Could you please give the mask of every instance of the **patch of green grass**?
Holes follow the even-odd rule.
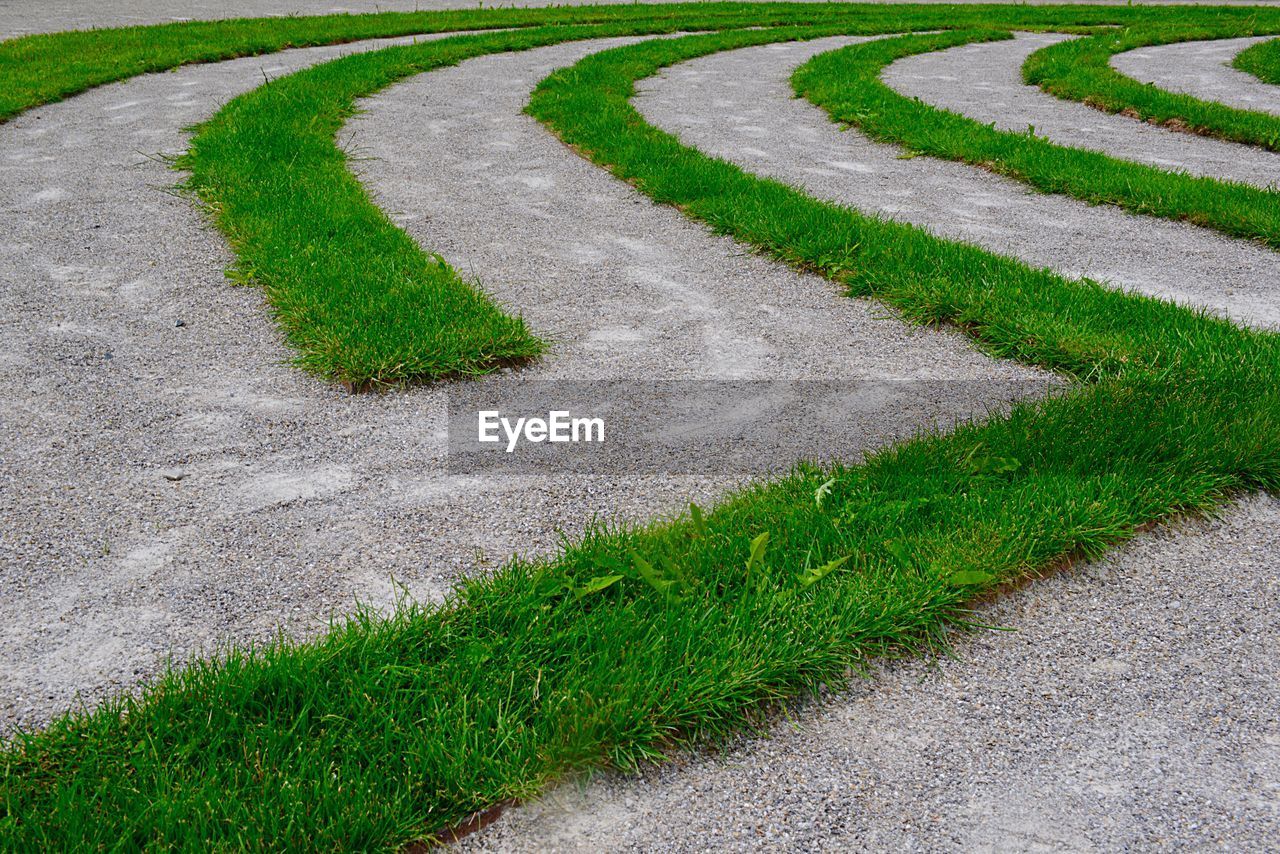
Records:
[[[575,39],[665,28],[662,24],[530,28],[451,38],[353,55],[278,79],[233,100],[196,131],[190,150],[179,162],[237,254],[237,278],[261,285],[303,368],[356,389],[482,373],[540,355],[545,346],[518,317],[510,317],[438,255],[427,254],[373,204],[335,143],[335,134],[354,111],[354,99],[376,92],[397,80],[483,54],[523,50]]]
[[[846,285],[853,295],[874,295],[892,304],[908,318],[921,323],[955,323],[974,335],[990,352],[1081,378],[1116,374],[1137,363],[1163,369],[1175,355],[1163,349],[1173,317],[1159,301],[1114,291],[1090,281],[1074,282],[971,245],[935,238],[920,229],[815,200],[780,182],[757,178],[722,160],[708,158],[683,146],[676,137],[650,127],[628,103],[631,81],[673,63],[724,50],[833,33],[823,30],[742,31],[648,42],[635,47],[599,53],[549,77],[533,92],[528,111],[556,131],[569,145],[663,204],[677,205],[684,213],[800,269],[820,273]],[[1186,314],[1198,330],[1212,322]]]
[[[1138,23],[1171,24],[1191,20],[1280,22],[1277,10],[1241,8],[1212,9],[1064,6],[1038,8],[995,5],[884,5],[880,4],[707,2],[654,5],[636,4],[525,9],[519,8],[352,15],[303,16],[192,22],[31,35],[0,42],[0,122],[39,104],[49,103],[102,84],[198,62],[212,62],[285,49],[387,37],[509,27],[635,23],[675,25],[674,29],[724,29],[733,27],[831,24],[841,21],[878,32],[993,24],[1008,27],[1073,27]]]
[[[731,26],[803,23],[812,18],[829,19],[835,13],[830,5],[785,4],[698,3],[663,6],[624,5],[566,8],[463,10],[454,11],[282,17],[191,22],[31,35],[0,42],[0,120],[7,119],[33,106],[56,101],[91,87],[145,73],[163,71],[183,64],[218,61],[294,48],[379,38],[473,30],[569,24],[583,25],[644,22],[647,26],[690,19],[714,29]]]
[[[836,121],[855,126],[874,140],[901,145],[912,152],[966,163],[1020,180],[1042,191],[1067,195],[1095,204],[1111,204],[1136,213],[1189,222],[1233,236],[1257,240],[1274,249],[1280,249],[1280,192],[1227,181],[1175,173],[1085,150],[1058,145],[1028,132],[1003,131],[969,118],[899,94],[878,78],[883,68],[899,58],[971,43],[1010,38],[1009,32],[984,29],[876,40],[821,54],[800,67],[791,78],[795,92],[822,108]]]
[[[35,36],[0,43],[0,68],[8,84],[0,94],[0,119],[98,83],[174,66],[300,46],[417,32],[438,33],[453,29],[513,27],[514,33],[448,39],[442,48],[419,46],[373,53],[286,77],[234,101],[201,128],[183,165],[238,255],[235,279],[261,283],[302,367],[354,390],[483,373],[540,356],[546,346],[523,321],[504,312],[439,257],[422,251],[378,210],[349,171],[332,138],[353,109],[354,98],[373,93],[399,78],[486,52],[510,50],[592,35],[708,30],[787,23],[825,24],[853,34],[967,25],[998,20],[1009,26],[1075,28],[1130,20],[1167,21],[1164,11],[1085,8],[929,7],[715,3],[656,7],[622,6],[317,17],[193,23]],[[539,22],[565,26],[570,22],[598,25],[597,30],[538,28]]]
[[[896,655],[936,648],[974,594],[1048,565],[1063,555],[1093,556],[1173,509],[1207,508],[1227,490],[1277,483],[1275,388],[1260,403],[1238,382],[1225,389],[1187,381],[1148,386],[1110,384],[948,436],[909,443],[854,469],[805,470],[727,500],[701,518],[592,535],[553,563],[515,562],[492,576],[468,581],[443,608],[408,606],[389,619],[357,616],[314,643],[276,645],[177,670],[142,693],[57,722],[0,753],[0,844],[8,850],[174,847],[333,850],[392,849],[494,804],[533,796],[562,775],[604,765],[629,768],[681,744],[713,741],[762,720],[763,706],[825,683],[838,685],[874,655]],[[580,598],[574,592],[615,574],[623,580]],[[1266,437],[1273,464],[1259,465],[1260,437]],[[754,564],[751,545],[765,532],[771,536]],[[645,579],[639,560],[653,566],[660,592]],[[813,569],[844,561],[815,583]],[[814,493],[833,480],[820,507]]]
[[[383,89],[398,80],[484,54],[517,51],[577,39],[670,32],[678,26],[662,19],[655,22],[521,28],[489,34],[464,35],[353,55],[285,76],[234,99],[196,130],[189,152],[178,162],[238,256],[233,278],[262,286],[276,318],[297,353],[296,362],[300,367],[356,390],[481,374],[539,356],[546,348],[520,318],[508,315],[439,256],[425,252],[374,205],[335,143],[335,135],[355,109],[355,100]],[[713,27],[717,17],[698,22]]]
[[[235,99],[198,130],[181,165],[192,173],[190,184],[204,200],[238,256],[236,279],[260,283],[303,368],[356,389],[480,374],[539,356],[546,345],[519,319],[504,312],[439,257],[424,252],[378,210],[351,172],[333,137],[353,111],[355,99],[375,92],[402,78],[487,53],[521,50],[571,39],[673,31],[686,25],[712,29],[731,19],[726,13],[702,17],[618,23],[588,27],[532,27],[394,48],[352,56],[289,75]],[[841,32],[863,32],[883,25],[873,21],[833,25]]]
[[[956,323],[993,351],[1088,379],[1059,398],[1017,406],[1010,415],[885,449],[857,467],[802,467],[790,476],[744,489],[710,509],[635,529],[597,530],[550,561],[514,560],[498,572],[469,580],[441,607],[407,605],[389,618],[358,614],[315,642],[277,644],[179,668],[147,689],[19,737],[0,753],[0,847],[20,849],[156,846],[339,849],[394,848],[505,800],[529,797],[568,772],[661,759],[673,745],[712,741],[760,722],[769,705],[825,682],[838,684],[874,657],[938,648],[974,596],[1072,555],[1091,556],[1172,512],[1208,509],[1233,490],[1280,487],[1280,349],[1276,337],[1158,301],[1059,276],[807,196],[694,151],[644,122],[627,101],[637,80],[671,63],[727,48],[829,31],[735,32],[650,42],[593,56],[541,83],[528,109],[581,152],[654,198],[783,260],[884,300],[918,322]]]
[[[1280,39],[1257,44],[1237,54],[1232,61],[1232,65],[1239,70],[1252,74],[1263,82],[1273,84],[1280,84]]]
[[[1280,115],[1240,109],[1161,89],[1119,73],[1108,63],[1113,55],[1142,47],[1188,41],[1238,37],[1261,34],[1254,27],[1234,22],[1228,25],[1150,29],[1128,28],[1052,45],[1033,53],[1022,66],[1023,79],[1058,97],[1078,101],[1105,112],[1122,113],[1144,121],[1204,135],[1280,151]]]

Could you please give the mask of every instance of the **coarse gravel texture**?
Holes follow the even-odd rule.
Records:
[[[1280,500],[1265,494],[1241,500],[1214,522],[1186,520],[1140,537],[1097,563],[1076,566],[978,607],[974,622],[1016,630],[960,637],[955,660],[909,660],[881,668],[875,680],[794,708],[762,737],[741,739],[716,755],[688,755],[636,775],[604,774],[591,781],[565,784],[464,841],[465,851],[729,850],[1077,851],[1147,849],[1268,850],[1280,834],[1280,660],[1274,653],[1280,638]],[[750,48],[681,63],[639,87],[635,102],[646,118],[701,149],[824,195],[862,204],[892,188],[907,188],[891,213],[912,220],[933,215],[929,196],[952,200],[975,191],[933,168],[957,166],[914,157],[886,175],[893,149],[835,131],[846,152],[829,150],[831,130],[816,107],[788,99],[787,72],[809,55],[847,40]],[[1128,230],[1163,224],[1122,214]],[[993,218],[1013,188],[994,190]],[[1009,183],[970,169],[973,178],[994,187]],[[799,142],[787,148],[787,127]]]
[[[483,570],[513,554],[546,554],[594,518],[640,521],[721,494],[741,473],[712,477],[462,476],[445,470],[445,389],[438,387],[353,397],[294,369],[258,290],[232,287],[221,275],[232,257],[192,201],[166,190],[179,178],[157,155],[181,151],[186,127],[268,76],[352,50],[348,46],[187,68],[113,85],[26,114],[0,127],[0,376],[9,392],[0,403],[0,520],[0,727],[37,724],[70,705],[77,691],[88,701],[153,674],[170,652],[179,659],[223,643],[266,638],[279,626],[303,636],[361,601],[384,606],[394,599],[393,577],[419,599],[440,597],[461,572]],[[513,385],[533,379],[808,378],[921,380],[911,400],[887,395],[831,455],[850,459],[940,419],[980,416],[1017,394],[1046,393],[1049,375],[980,355],[959,335],[909,327],[872,305],[843,298],[835,287],[762,259],[649,201],[569,151],[519,109],[540,77],[613,40],[478,60],[415,79],[372,101],[341,143],[362,158],[360,169],[385,204],[430,248],[479,276],[497,298],[554,340],[553,354],[542,364],[488,382]]]
[[[1177,92],[1239,108],[1280,114],[1280,87],[1264,83],[1252,75],[1234,68],[1229,64],[1238,53],[1271,37],[1182,42],[1144,47],[1111,56],[1110,63],[1114,69],[1131,78],[1167,91]]]
[[[168,23],[176,21],[295,15],[360,14],[379,12],[404,12],[478,8],[477,0],[95,0],[91,4],[79,0],[0,0],[0,39],[33,33],[100,27]],[[502,6],[533,7],[553,5],[607,5],[631,3],[636,0],[527,0],[519,3],[483,4],[495,8]],[[1026,0],[882,0],[889,3],[993,2],[1014,3]],[[1208,0],[1199,5],[1257,5],[1257,0]],[[1177,5],[1186,0],[1141,0],[1134,5]],[[1079,0],[1079,5],[1114,5],[1114,0]],[[1031,0],[1030,5],[1054,4],[1060,0]],[[680,2],[688,0],[648,0],[655,3]]]
[[[439,594],[481,547],[492,555],[552,549],[556,521],[570,528],[595,510],[637,519],[723,490],[718,479],[553,482],[545,478],[450,478],[439,473],[443,398],[433,389],[352,398],[280,364],[289,357],[255,290],[229,287],[221,274],[231,255],[189,201],[166,192],[176,176],[148,155],[182,150],[185,127],[270,74],[354,49],[349,45],[196,67],[97,90],[0,125],[0,343],[0,371],[12,393],[0,406],[0,519],[0,729],[45,720],[82,688],[88,700],[149,674],[165,655],[268,634],[277,623],[304,633],[357,597],[386,602],[392,573],[422,596]],[[502,850],[848,848],[1081,850],[1155,846],[1265,850],[1280,833],[1276,656],[1280,503],[1263,495],[1236,503],[1219,522],[1156,531],[1099,562],[1041,581],[983,607],[978,619],[1019,629],[963,639],[958,660],[902,662],[850,691],[799,707],[765,739],[744,739],[720,754],[692,756],[633,777],[607,776],[581,790],[566,786],[466,841],[466,847]],[[552,358],[526,376],[574,376],[573,366],[631,366],[627,347],[651,360],[677,352],[662,366],[694,373],[734,366],[716,355],[747,352],[749,370],[799,370],[805,344],[743,322],[744,295],[717,312],[726,288],[704,268],[737,270],[766,317],[804,312],[806,330],[832,323],[910,364],[912,349],[943,367],[988,376],[993,367],[949,335],[908,330],[811,279],[792,275],[651,206],[566,152],[556,161],[548,137],[527,150],[488,150],[489,134],[523,146],[537,130],[513,110],[486,116],[483,134],[455,102],[434,132],[473,150],[451,152],[455,197],[397,200],[397,181],[444,181],[424,153],[392,149],[358,168],[375,194],[415,236],[476,273],[504,303],[555,320],[542,277],[572,262],[538,241],[540,213],[582,223],[573,199],[551,198],[508,160],[527,154],[532,178],[558,180],[594,214],[573,240],[619,248],[661,282],[593,257],[558,275],[560,286],[626,285],[614,298],[657,342],[642,348],[595,316],[561,326]],[[381,124],[397,125],[426,74],[370,100],[349,144],[365,156],[386,145]],[[496,104],[583,48],[572,46],[469,64],[498,76]],[[455,203],[482,212],[480,162],[505,182],[488,209],[493,224],[449,220]],[[527,217],[511,249],[497,220],[522,205]],[[642,245],[609,242],[643,214]],[[153,12],[161,3],[112,3],[94,13]],[[660,291],[675,297],[668,318],[647,316]],[[498,247],[478,246],[462,228],[484,229]],[[840,367],[837,353],[814,369]]]
[[[1188,224],[1135,215],[1111,206],[1093,206],[1066,196],[1037,193],[1020,182],[954,162],[925,157],[903,159],[900,147],[876,143],[855,129],[841,130],[822,110],[792,95],[790,72],[812,56],[861,40],[832,38],[727,51],[679,64],[639,83],[635,105],[648,120],[703,152],[733,161],[745,169],[798,186],[814,196],[877,213],[1072,276],[1088,276],[1113,285],[1196,306],[1209,306],[1244,324],[1280,327],[1280,254]]]
[[[1067,852],[1147,850],[1268,851],[1280,836],[1280,573],[1280,501],[1266,495],[1241,500],[1214,523],[1185,522],[1144,536],[1097,562],[1054,575],[978,608],[974,620],[1014,631],[982,632],[958,639],[955,659],[899,661],[845,691],[795,708],[761,737],[743,738],[715,754],[684,755],[635,775],[605,774],[587,784],[566,784],[464,841],[463,851],[1012,851]]]
[[[1057,34],[1017,33],[1014,40],[969,45],[903,58],[886,67],[882,80],[900,93],[1005,130],[1024,132],[1033,127],[1036,135],[1062,145],[1099,151],[1117,158],[1149,164],[1162,169],[1229,180],[1265,188],[1275,186],[1280,179],[1280,155],[1260,149],[1175,131],[1119,115],[1105,113],[1076,102],[1059,99],[1021,81],[1020,68],[1031,52],[1070,37]]]
[[[1029,369],[977,355],[958,334],[909,327],[886,318],[886,310],[870,302],[846,299],[838,286],[790,271],[657,205],[572,152],[522,110],[534,85],[553,70],[602,48],[631,41],[613,40],[471,59],[457,68],[412,77],[360,102],[361,113],[340,134],[339,144],[356,159],[355,169],[377,204],[422,245],[433,247],[507,305],[519,306],[532,328],[549,334],[557,345],[537,374],[538,379],[831,379],[975,380],[1040,376]]]

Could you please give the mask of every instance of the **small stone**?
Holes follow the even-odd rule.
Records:
[[[178,328],[185,327],[186,325],[185,320],[181,319],[177,319],[175,323],[175,327]]]
[[[175,482],[183,480],[187,475],[183,469],[177,468],[170,468],[161,470],[161,476],[168,481]]]

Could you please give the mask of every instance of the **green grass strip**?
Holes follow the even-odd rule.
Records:
[[[898,144],[915,153],[972,164],[1019,180],[1045,192],[1069,195],[1091,203],[1115,205],[1135,213],[1194,223],[1233,236],[1258,240],[1273,249],[1280,249],[1280,192],[1210,178],[1170,172],[1095,152],[1059,145],[1028,132],[1009,132],[901,95],[878,79],[884,67],[904,57],[972,43],[1010,38],[1009,32],[990,30],[960,31],[877,40],[818,55],[798,69],[791,79],[796,93],[824,109],[834,120],[854,126],[876,141]]]
[[[190,63],[217,61],[286,49],[376,38],[480,29],[558,25],[611,24],[629,22],[678,23],[687,29],[724,29],[729,27],[830,24],[842,20],[882,32],[982,25],[991,22],[1005,27],[1086,26],[1147,22],[1155,24],[1194,20],[1273,22],[1280,27],[1280,11],[1244,8],[1221,9],[1064,6],[1031,8],[994,5],[914,5],[806,3],[705,3],[650,5],[637,4],[526,9],[521,8],[356,15],[301,16],[192,22],[31,35],[0,41],[0,122],[38,105],[56,101],[95,86]]]
[[[440,258],[422,251],[372,205],[331,140],[357,99],[406,75],[483,52],[551,42],[515,35],[483,43],[450,40],[450,54],[428,52],[420,65],[415,49],[388,53],[385,58],[292,76],[237,99],[202,128],[184,165],[238,254],[235,278],[261,283],[302,367],[355,389],[479,374],[541,355],[546,345],[518,318],[505,313]],[[535,28],[538,23],[603,22],[613,34],[772,25],[781,22],[837,24],[862,33],[1003,21],[1008,25],[1077,27],[1124,20],[1165,21],[1165,12],[1089,8],[921,7],[719,3],[648,8],[635,6],[313,17],[193,23],[32,36],[0,43],[0,70],[8,83],[0,93],[0,118],[100,83],[183,64],[361,38],[486,27]]]
[[[562,775],[599,766],[659,760],[675,745],[714,740],[761,721],[766,706],[825,682],[838,684],[874,656],[937,648],[973,596],[1073,555],[1095,556],[1142,524],[1181,510],[1208,508],[1232,490],[1280,487],[1279,339],[1175,306],[1065,278],[811,198],[691,150],[644,122],[627,102],[636,81],[665,65],[726,48],[829,32],[730,33],[651,42],[598,54],[543,81],[528,108],[580,151],[654,197],[795,265],[873,294],[920,320],[955,322],[996,351],[1094,379],[1064,395],[943,436],[929,435],[879,453],[857,467],[800,468],[791,476],[741,490],[712,509],[635,529],[596,531],[548,562],[514,561],[497,572],[464,582],[443,607],[406,605],[388,619],[358,614],[315,642],[278,644],[182,667],[145,689],[19,737],[0,752],[0,849],[155,847],[357,849],[397,847],[502,801],[530,797]]]
[[[1182,352],[1167,349],[1172,323],[1184,327],[1173,338],[1192,338],[1215,323],[1191,313],[1170,313],[1164,302],[1115,291],[1091,281],[1070,282],[1046,269],[1038,270],[971,245],[930,237],[920,229],[814,200],[784,184],[751,176],[729,162],[707,158],[686,148],[673,136],[651,128],[625,100],[630,94],[630,80],[654,74],[657,68],[705,54],[801,37],[816,38],[812,30],[776,30],[717,34],[647,43],[641,47],[600,53],[548,78],[534,93],[527,111],[548,125],[578,151],[654,198],[803,270],[817,272],[846,285],[854,295],[873,295],[892,303],[909,318],[920,323],[954,323],[968,330],[992,353],[1081,378],[1115,375],[1137,364],[1163,371]],[[1235,336],[1234,326],[1222,323],[1224,334]],[[973,34],[961,33],[953,37],[967,41]],[[596,131],[607,124],[612,136]]]
[[[1252,74],[1263,82],[1271,84],[1280,84],[1280,38],[1255,45],[1239,53],[1233,58],[1232,65],[1239,70]]]
[[[1130,28],[1117,32],[1107,32],[1042,48],[1029,56],[1022,69],[1024,81],[1060,98],[1078,101],[1105,112],[1118,113],[1176,129],[1280,151],[1280,116],[1269,113],[1235,108],[1139,82],[1115,70],[1108,62],[1113,55],[1142,47],[1191,41],[1259,35],[1255,28],[1234,23],[1226,27],[1219,26],[1169,29]]]
[[[569,40],[668,30],[672,25],[657,23],[585,27],[541,27],[456,37],[354,55],[286,76],[234,99],[199,128],[179,166],[192,172],[189,184],[206,204],[237,254],[236,278],[260,284],[291,344],[298,350],[297,365],[355,389],[478,374],[540,355],[546,348],[520,318],[507,315],[438,255],[428,254],[379,210],[347,167],[346,155],[335,144],[335,134],[355,110],[354,102],[405,77],[485,54],[523,50]]]
[[[350,15],[297,16],[189,22],[32,35],[0,42],[0,121],[34,106],[56,101],[91,87],[145,73],[163,71],[188,63],[211,62],[296,48],[379,38],[473,30],[571,24],[583,25],[643,22],[649,25],[688,20],[711,25],[707,28],[803,22],[842,14],[826,4],[791,4],[697,3],[662,6],[628,5],[566,8],[502,9]]]
[[[236,278],[261,284],[302,368],[357,389],[480,374],[539,356],[546,347],[520,318],[508,315],[438,256],[425,253],[377,208],[351,173],[333,138],[354,109],[354,101],[409,75],[486,53],[520,50],[576,38],[672,31],[691,22],[704,27],[717,27],[725,16],[710,16],[698,22],[686,15],[681,25],[664,19],[575,28],[526,28],[486,35],[459,36],[434,44],[401,47],[353,56],[293,74],[234,99],[211,120],[200,127],[180,165],[192,172],[191,185],[206,203],[237,254]],[[866,25],[845,24],[848,32],[865,32]]]

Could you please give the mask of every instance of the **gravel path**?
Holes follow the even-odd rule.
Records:
[[[295,372],[256,291],[229,287],[221,275],[230,253],[188,201],[164,191],[177,177],[151,155],[182,150],[183,128],[262,79],[354,48],[304,50],[138,78],[32,112],[0,128],[0,377],[11,391],[0,405],[0,590],[0,729],[43,721],[82,690],[88,700],[151,674],[166,656],[269,635],[277,624],[300,635],[359,598],[386,603],[392,574],[420,596],[438,595],[461,570],[483,568],[511,551],[544,552],[594,513],[639,519],[722,492],[726,479],[456,478],[442,472],[443,395],[432,388],[380,396],[347,396]],[[1045,581],[984,608],[983,619],[1019,628],[1018,634],[981,634],[961,645],[965,661],[908,662],[823,703],[804,706],[768,740],[744,740],[720,756],[699,756],[632,778],[607,777],[581,791],[568,787],[469,840],[472,846],[502,849],[848,847],[1069,849],[1168,846],[1264,848],[1279,834],[1276,660],[1280,504],[1262,496],[1236,504],[1220,523],[1147,536],[1104,561]],[[789,273],[648,202],[564,150],[518,110],[536,79],[593,47],[574,45],[476,61],[406,82],[371,100],[344,140],[366,157],[360,172],[377,197],[420,241],[481,276],[487,289],[558,338],[553,358],[524,376],[907,376],[1027,379],[1037,374],[980,357],[955,336],[909,329],[811,278]],[[935,415],[980,405],[956,383],[958,397],[939,401]]]
[[[1280,86],[1266,84],[1252,75],[1234,68],[1229,64],[1236,55],[1251,46],[1270,38],[1239,38],[1188,42],[1146,47],[1114,55],[1109,62],[1117,71],[1141,82],[1151,84],[1161,89],[1188,94],[1198,98],[1244,109],[1264,111],[1280,114]]]
[[[466,841],[465,850],[881,850],[1074,851],[1164,848],[1265,849],[1280,835],[1280,661],[1274,652],[1280,642],[1280,500],[1263,496],[1243,500],[1214,523],[1189,523],[1147,535],[1104,560],[1036,583],[981,608],[977,621],[1018,631],[977,635],[960,642],[960,660],[902,662],[852,690],[797,709],[762,738],[743,739],[716,755],[693,755],[635,776],[605,775],[588,784],[567,784]],[[1017,254],[1073,269],[1098,263],[1092,253],[1073,258],[1056,232],[1025,219],[1020,232],[1005,212],[1046,204],[1038,215],[1049,219],[1105,212],[1053,197],[1030,195],[991,175],[923,158],[897,162],[893,149],[835,129],[815,107],[789,98],[788,71],[812,53],[849,40],[828,40],[808,45],[779,45],[729,52],[678,65],[639,87],[636,103],[648,119],[706,151],[836,199],[888,211],[876,198],[893,192],[891,214],[997,247],[1007,238]],[[1092,237],[1159,233],[1165,223],[1109,212],[1114,223],[1078,222]],[[1147,277],[1150,258],[1116,246],[1107,262]],[[1207,264],[1193,289],[1210,296],[1219,280]],[[988,200],[985,217],[947,212]]]
[[[1144,537],[1095,564],[1074,568],[980,609],[976,619],[1016,631],[981,633],[959,643],[957,660],[901,662],[852,690],[800,708],[763,737],[739,740],[717,755],[692,755],[634,776],[606,775],[585,786],[564,785],[531,807],[515,810],[462,846],[466,851],[1001,851],[1069,852],[1147,850],[1272,851],[1280,834],[1280,576],[1280,500],[1259,496],[1238,503],[1216,524],[1190,524]]]
[[[1069,38],[1063,35],[1018,33],[1014,40],[964,46],[902,59],[890,65],[883,74],[884,81],[899,92],[1005,130],[1025,131],[1031,125],[1037,134],[1060,144],[1101,151],[1114,157],[1146,163],[1162,168],[1226,179],[1262,187],[1275,186],[1280,180],[1280,155],[1248,147],[1168,130],[1122,116],[1107,114],[1075,102],[1061,100],[1021,81],[1020,69],[1027,56],[1042,47]]]
[[[458,67],[412,78],[362,102],[364,113],[348,124],[340,143],[360,159],[356,170],[379,204],[423,245],[435,248],[463,270],[474,272],[501,301],[519,306],[534,329],[548,331],[559,342],[536,376],[549,379],[667,378],[854,379],[869,377],[969,380],[1036,375],[978,355],[958,336],[911,328],[884,318],[884,310],[870,303],[843,298],[838,288],[764,260],[649,201],[570,151],[522,110],[534,85],[551,71],[615,41],[561,46],[514,55],[477,58]]]
[[[811,56],[858,40],[838,38],[729,51],[678,65],[639,84],[636,106],[650,121],[704,152],[729,159],[748,169],[801,187],[816,196],[922,226],[940,235],[969,242],[1074,276],[1089,276],[1127,288],[1193,305],[1210,306],[1243,323],[1280,327],[1280,254],[1191,225],[1134,215],[1110,206],[1092,206],[1065,196],[1034,193],[1023,184],[963,164],[923,157],[901,160],[899,147],[875,143],[856,130],[841,131],[819,108],[793,96],[788,80],[792,70]]]
[[[95,27],[137,25],[188,20],[295,15],[309,15],[477,8],[476,0],[95,0],[91,4],[78,0],[0,0],[0,39],[31,33]],[[527,7],[554,5],[603,5],[631,3],[635,0],[525,0],[504,5]],[[1255,5],[1258,0],[1202,0],[1202,5]],[[957,0],[883,0],[890,3],[943,3]],[[1186,0],[1143,0],[1146,5],[1178,4]],[[1115,0],[1076,0],[1083,5],[1112,4]],[[964,2],[1016,3],[1026,0],[958,0]],[[1060,0],[1030,0],[1031,5],[1056,3]],[[654,3],[683,2],[688,0],[647,0]]]
[[[461,477],[445,473],[444,391],[424,388],[378,396],[348,396],[281,364],[289,358],[256,290],[231,288],[221,275],[231,257],[189,201],[165,191],[178,177],[153,155],[182,150],[185,128],[261,78],[350,50],[333,48],[192,67],[100,89],[0,125],[0,377],[10,392],[0,403],[0,519],[0,728],[36,723],[69,705],[78,690],[89,700],[152,674],[170,652],[181,658],[223,642],[267,637],[279,623],[298,635],[321,628],[331,612],[391,601],[391,575],[420,597],[439,596],[460,571],[480,569],[513,553],[546,553],[594,517],[640,520],[722,492],[733,478]],[[911,419],[884,411],[849,438],[842,455],[905,436],[934,417],[973,416],[1003,402],[986,380],[1021,380],[1044,375],[979,355],[960,338],[907,327],[824,284],[753,256],[665,209],[658,209],[562,147],[519,109],[537,79],[594,48],[580,44],[475,62],[417,79],[375,101],[344,142],[361,154],[387,156],[362,167],[385,201],[430,246],[483,277],[485,285],[557,340],[554,356],[538,368],[494,381],[516,385],[534,378],[881,377],[930,380],[937,395]],[[431,145],[405,146],[427,133]]]

